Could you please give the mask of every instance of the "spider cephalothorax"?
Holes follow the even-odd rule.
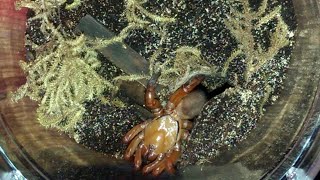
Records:
[[[155,117],[154,119],[145,121],[142,123],[134,127],[124,136],[123,141],[125,143],[130,143],[125,153],[124,158],[129,161],[133,155],[134,157],[134,164],[136,169],[140,169],[142,165],[142,158],[146,159],[147,163],[142,170],[143,173],[147,173],[151,172],[155,176],[166,170],[170,173],[174,173],[175,170],[173,166],[180,156],[181,152],[180,142],[188,137],[189,131],[192,127],[192,122],[189,120],[195,117],[200,111],[206,100],[203,91],[193,91],[203,80],[204,76],[196,76],[173,93],[170,97],[164,109],[158,99],[156,99],[156,86],[157,76],[155,76],[149,80],[146,90],[145,97],[145,104],[151,111]]]

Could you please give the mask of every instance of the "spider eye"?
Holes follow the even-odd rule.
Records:
[[[149,150],[152,151],[154,151],[156,149],[156,145],[152,144],[149,145]]]

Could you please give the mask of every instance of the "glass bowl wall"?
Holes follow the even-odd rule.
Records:
[[[319,82],[320,68],[320,2],[316,0],[293,0],[298,27],[296,34],[296,41],[290,66],[287,72],[287,78],[279,99],[271,106],[267,107],[266,113],[257,126],[244,141],[236,147],[224,152],[209,166],[190,166],[185,172],[181,172],[179,177],[189,179],[202,177],[227,179],[270,178],[296,177],[305,176],[314,177],[320,167],[320,137],[319,133],[320,111],[320,86]],[[130,170],[128,163],[121,160],[117,160],[107,155],[90,150],[76,143],[65,134],[42,127],[37,121],[35,115],[36,103],[26,98],[18,103],[11,102],[8,96],[9,92],[16,89],[25,82],[25,76],[19,67],[19,60],[24,57],[24,38],[26,10],[16,12],[13,8],[13,1],[4,0],[0,9],[0,132],[0,146],[3,151],[0,163],[3,172],[18,168],[25,177],[32,179],[43,178],[64,179],[90,179],[90,177],[124,177],[139,176]]]

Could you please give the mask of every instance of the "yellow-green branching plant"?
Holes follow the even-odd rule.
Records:
[[[201,75],[212,76],[216,75],[217,70],[215,66],[210,65],[202,56],[200,50],[194,47],[182,46],[175,51],[176,56],[173,58],[167,59],[162,63],[158,58],[162,51],[162,49],[158,49],[151,57],[149,60],[149,74],[145,75],[141,75],[135,74],[124,76],[119,76],[114,80],[134,81],[144,79],[150,79],[153,74],[160,72],[161,74],[158,80],[159,84],[167,89],[163,91],[162,96],[166,96],[165,94],[172,93],[193,77],[197,75]]]
[[[238,45],[237,49],[233,50],[230,57],[226,61],[222,70],[222,74],[225,76],[229,68],[230,63],[237,57],[241,55],[245,57],[246,71],[245,69],[244,78],[247,84],[249,82],[252,80],[252,75],[254,74],[263,67],[278,53],[280,49],[288,45],[289,44],[289,40],[288,36],[289,32],[287,24],[283,20],[281,14],[281,6],[277,6],[276,8],[267,11],[268,0],[262,0],[260,7],[256,11],[251,8],[248,0],[234,0],[235,8],[231,5],[230,12],[230,16],[226,18],[224,22],[226,26],[230,31],[237,41]],[[261,27],[266,24],[273,20],[276,22],[276,26],[273,31],[270,35],[270,44],[269,48],[262,48],[261,44],[255,40],[253,33],[255,31],[261,31]]]
[[[68,1],[66,0],[19,0],[21,1],[17,1],[16,6],[19,7],[26,7],[34,10],[36,15],[42,15],[42,13],[46,13],[50,11],[55,9],[64,4],[65,4],[67,5],[64,7],[68,10],[76,8],[80,6],[82,2],[82,0],[72,0],[74,1],[70,4],[66,4],[66,3]],[[42,10],[46,10],[47,11],[42,11]]]
[[[108,81],[99,76],[94,70],[100,66],[100,62],[97,58],[97,53],[92,49],[86,46],[86,39],[83,35],[73,39],[59,40],[45,51],[39,52],[34,62],[29,63],[21,62],[22,69],[27,73],[27,83],[18,89],[18,91],[13,95],[14,100],[17,100],[24,96],[28,96],[32,99],[40,102],[37,112],[40,123],[48,127],[54,127],[64,131],[71,131],[75,125],[81,118],[84,111],[84,101],[92,100],[95,96],[99,96],[107,88],[111,88],[108,90],[113,90],[115,87]]]
[[[159,69],[161,70],[161,75],[159,79],[159,83],[169,87],[169,92],[173,92],[180,87],[194,76],[199,75],[213,76],[216,75],[216,67],[210,64],[203,58],[199,49],[192,47],[186,46],[182,46],[176,50],[176,55],[174,59],[169,59],[163,64],[159,65]]]
[[[169,17],[160,16],[146,10],[143,6],[147,1],[145,0],[125,0],[125,12],[124,12],[127,22],[128,20],[128,26],[121,30],[121,31],[118,35],[110,39],[99,39],[97,43],[96,41],[97,46],[94,48],[99,49],[114,43],[121,42],[129,35],[131,31],[135,30],[140,29],[146,30],[150,32],[155,33],[160,36],[160,37],[162,41],[165,37],[166,31],[166,26],[171,23],[175,23],[175,18]],[[151,24],[156,24],[155,26],[151,26]]]
[[[28,63],[22,61],[21,66],[27,75],[27,82],[22,86],[13,94],[12,99],[16,101],[26,96],[39,102],[39,107],[37,110],[37,116],[40,123],[47,127],[53,127],[66,132],[71,132],[75,126],[82,118],[83,113],[85,109],[83,103],[92,99],[97,96],[101,96],[102,92],[108,87],[110,91],[116,88],[107,80],[98,75],[95,70],[100,66],[100,62],[97,58],[97,54],[94,49],[88,47],[86,43],[86,38],[82,35],[75,38],[68,38],[63,35],[60,28],[53,25],[49,20],[54,14],[57,8],[66,2],[65,0],[56,0],[48,1],[38,0],[32,1],[28,0],[18,1],[18,6],[23,7],[27,7],[33,10],[36,14],[33,19],[38,19],[41,25],[40,30],[47,39],[47,43],[39,46],[32,44],[37,53],[36,59],[32,62]],[[74,8],[81,3],[77,0],[70,4],[65,8]]]

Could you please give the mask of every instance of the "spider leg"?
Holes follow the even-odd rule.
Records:
[[[126,160],[130,160],[131,156],[133,155],[137,148],[140,143],[144,137],[144,133],[140,132],[142,133],[138,133],[140,134],[136,136],[130,143],[126,150],[124,157]],[[141,159],[141,156],[140,157]]]
[[[155,160],[151,163],[145,166],[144,166],[142,170],[143,174],[146,174],[150,172],[156,168],[160,165],[164,158],[164,154],[159,154],[159,155],[156,160]]]
[[[199,75],[192,78],[191,81],[188,82],[178,89],[170,96],[169,101],[167,104],[166,109],[170,111],[171,110],[175,109],[178,104],[179,104],[182,99],[183,98],[189,93],[204,80],[204,76],[203,75]]]
[[[134,162],[135,170],[139,170],[141,166],[142,162],[142,155],[141,157],[142,152],[142,148],[141,149],[140,147],[136,150],[134,158]]]
[[[150,109],[155,116],[156,117],[158,117],[162,115],[163,113],[163,108],[160,102],[156,97],[156,86],[157,80],[160,75],[159,73],[154,75],[153,75],[149,81],[147,85],[145,96],[145,103],[146,107]]]
[[[175,170],[173,165],[174,165],[180,156],[181,154],[180,148],[175,149],[177,150],[173,150],[173,152],[167,157],[165,167],[167,171],[171,174],[174,174]]]
[[[193,123],[191,121],[187,120],[182,120],[182,128],[184,129],[191,130],[193,126]]]
[[[166,160],[165,159],[160,162],[162,163],[159,163],[158,167],[157,167],[152,171],[152,175],[154,176],[158,176],[159,175],[164,171],[166,167],[166,163],[165,162]]]
[[[184,129],[182,129],[181,132],[180,136],[182,140],[186,140],[189,136],[189,134],[190,134],[188,130]]]
[[[141,147],[142,150],[141,153],[143,157],[148,156],[146,155],[150,152],[149,151],[146,145],[144,144],[142,144]]]
[[[176,162],[180,156],[181,154],[179,145],[176,145],[175,149],[172,150],[172,152],[168,153],[164,159],[153,169],[152,173],[154,176],[158,176],[160,174],[166,169],[170,174],[174,174],[175,170],[173,166]]]
[[[122,140],[123,140],[124,143],[128,143],[139,133],[148,125],[150,121],[144,121],[144,122],[133,127],[130,131],[126,133]]]
[[[150,161],[154,161],[158,156],[158,155],[152,152],[148,154],[147,159]]]
[[[191,130],[193,126],[193,123],[191,121],[187,120],[181,120],[182,127],[181,128],[178,135],[178,140],[186,140],[188,138],[190,133],[189,134],[189,130]]]

